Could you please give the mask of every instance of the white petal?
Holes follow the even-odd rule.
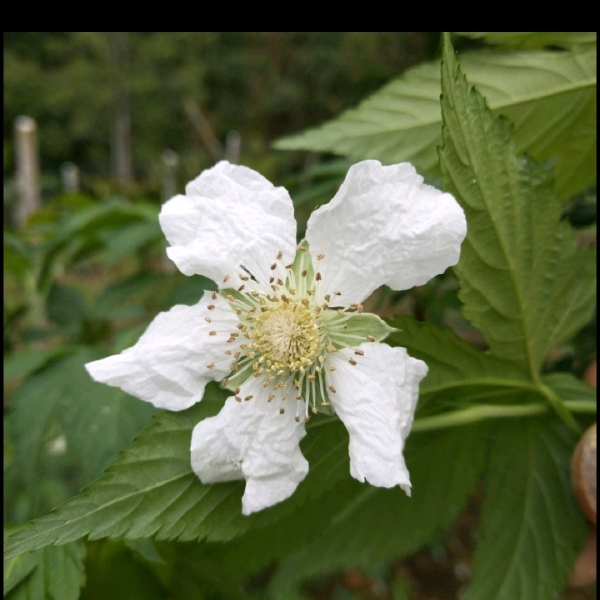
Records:
[[[282,501],[289,497],[308,473],[308,465],[299,448],[299,443],[305,434],[304,421],[304,404],[296,400],[281,401],[280,396],[272,402],[267,401],[268,394],[259,379],[252,377],[240,387],[239,397],[244,399],[238,403],[233,397],[228,398],[219,415],[201,421],[193,431],[191,450],[192,468],[203,483],[211,483],[245,478],[247,482],[242,502],[242,512],[247,515]],[[302,419],[298,424],[295,420],[297,408]],[[284,414],[280,414],[280,407],[286,408]],[[287,391],[292,399],[293,388]],[[249,396],[254,396],[248,401],[244,400]]]
[[[157,407],[175,411],[185,409],[202,399],[205,386],[210,380],[221,380],[231,371],[232,357],[225,354],[226,350],[237,351],[237,344],[227,343],[230,332],[237,332],[238,319],[228,302],[220,296],[213,300],[210,292],[206,292],[200,302],[193,306],[176,305],[167,312],[158,314],[135,345],[119,354],[87,364],[86,368],[94,380],[122,389],[126,392],[151,403]]]
[[[209,277],[222,286],[226,275],[235,282],[242,265],[262,282],[266,282],[271,274],[270,265],[277,262],[279,276],[284,273],[283,266],[293,261],[296,244],[296,225],[293,214],[293,205],[288,193],[284,188],[274,186],[260,174],[246,167],[234,165],[222,161],[187,185],[185,196],[176,196],[163,205],[159,218],[161,226],[170,245],[166,252],[185,275],[199,274]],[[284,255],[280,261],[275,260],[280,251]]]
[[[404,348],[391,348],[385,344],[371,343],[359,346],[365,356],[355,355],[351,349],[343,349],[330,356],[331,364],[336,370],[328,373],[328,382],[333,385],[336,392],[329,395],[329,399],[350,434],[349,450],[352,476],[362,482],[367,481],[373,485],[381,487],[400,486],[410,494],[410,481],[403,457],[404,442],[410,430],[418,396],[418,385],[428,370],[422,361],[410,358]],[[352,365],[347,361],[353,358],[358,364]]]
[[[342,305],[362,301],[374,290],[385,283],[394,290],[402,290],[426,283],[431,278],[458,262],[461,244],[466,234],[466,222],[464,213],[453,197],[425,184],[412,165],[405,163],[384,167],[377,161],[362,161],[351,167],[344,182],[331,202],[315,211],[309,220],[306,237],[313,257],[324,254],[324,258],[318,263],[323,282],[322,295],[342,291],[338,299]]]

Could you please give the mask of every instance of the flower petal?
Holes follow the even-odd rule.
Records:
[[[232,357],[225,354],[225,350],[237,351],[237,345],[227,342],[230,332],[237,332],[238,318],[227,301],[220,296],[212,299],[211,292],[206,292],[199,303],[193,306],[176,305],[167,312],[158,314],[135,345],[119,354],[89,363],[85,366],[94,380],[122,389],[126,392],[151,403],[157,407],[175,411],[185,409],[202,399],[205,386],[210,380],[221,380],[231,371]]]
[[[423,183],[423,179],[408,162],[384,167],[378,161],[370,160],[361,162],[351,167],[344,182],[331,202],[315,211],[309,220],[306,237],[313,257],[324,255],[317,264],[324,284],[321,295],[342,292],[336,300],[346,307],[350,302],[360,302],[379,286],[386,284],[396,290],[404,290],[424,283],[458,261],[461,244],[466,234],[466,222],[464,213],[453,197]]]
[[[359,346],[364,355],[355,355],[351,349],[343,349],[330,356],[330,364],[336,368],[327,374],[329,384],[334,386],[335,392],[329,395],[329,399],[350,434],[349,450],[352,476],[362,482],[366,480],[373,485],[381,487],[392,487],[399,484],[409,495],[410,491],[410,480],[403,456],[404,442],[409,433],[418,396],[418,384],[428,371],[425,363],[409,356],[404,348],[391,348],[385,344],[371,343]],[[348,359],[354,360],[357,364],[353,366]]]
[[[159,218],[161,226],[170,245],[166,252],[185,275],[199,274],[209,277],[221,285],[226,277],[233,279],[243,266],[260,281],[267,282],[271,274],[270,265],[275,263],[279,251],[283,256],[277,267],[281,269],[279,276],[285,272],[283,266],[293,261],[296,244],[296,224],[294,219],[292,202],[287,191],[283,188],[274,186],[260,174],[246,167],[233,165],[223,161],[205,171],[196,179],[187,185],[185,196],[176,196],[163,205]]]
[[[282,501],[289,497],[308,473],[308,463],[300,451],[299,442],[305,435],[303,402],[300,422],[295,422],[297,400],[281,401],[280,397],[270,403],[260,379],[251,378],[241,386],[238,397],[243,398],[240,403],[233,397],[228,398],[219,415],[201,421],[193,431],[191,449],[191,461],[193,469],[204,484],[245,478],[247,482],[242,502],[242,513],[247,515]],[[280,414],[280,407],[285,407],[285,414]],[[244,399],[252,395],[250,401]]]

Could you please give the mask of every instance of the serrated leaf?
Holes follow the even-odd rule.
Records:
[[[526,160],[518,161],[508,122],[492,116],[482,95],[468,86],[447,41],[442,64],[443,147],[440,152],[445,188],[456,196],[467,216],[467,237],[461,249],[461,259],[456,269],[461,285],[459,295],[464,304],[464,315],[481,330],[494,354],[527,368],[534,382],[548,350],[571,336],[590,319],[595,297],[595,271],[591,247],[577,251],[575,238],[567,223],[561,222],[560,206],[553,200],[548,174]]]
[[[461,63],[471,82],[483,94],[494,113],[505,115],[515,123],[515,141],[518,153],[527,152],[537,160],[554,159],[559,198],[568,198],[595,181],[596,145],[595,137],[596,101],[596,50],[591,48],[576,52],[527,51],[521,52],[474,52],[461,55]],[[439,63],[435,62],[420,65],[410,70],[361,103],[358,107],[319,127],[278,141],[274,147],[285,150],[309,150],[331,152],[357,160],[378,159],[388,164],[406,161],[413,163],[422,174],[435,174],[437,170],[436,146],[440,143],[441,114],[438,103],[440,91]]]
[[[596,32],[453,32],[458,35],[474,39],[483,39],[488,43],[511,47],[542,48],[549,46],[557,46],[565,48],[570,48],[574,46],[591,45],[595,45],[597,36]]]
[[[11,403],[10,422],[16,438],[17,456],[22,479],[33,493],[42,475],[40,471],[42,459],[46,454],[47,435],[54,421],[58,422],[66,439],[67,450],[76,459],[81,471],[83,482],[89,481],[100,473],[102,469],[133,437],[143,426],[150,422],[150,416],[154,411],[153,407],[134,399],[122,392],[94,382],[85,370],[84,363],[104,357],[105,353],[93,348],[80,347],[67,356],[57,359],[22,383],[16,391]]]
[[[248,517],[241,515],[241,497],[245,482],[237,482],[203,485],[191,470],[189,449],[192,429],[201,419],[217,414],[227,393],[212,385],[207,388],[203,401],[188,410],[177,413],[160,412],[156,424],[143,431],[134,443],[107,470],[107,475],[94,482],[80,494],[48,515],[33,522],[5,542],[5,557],[50,544],[61,544],[89,535],[90,539],[108,537],[178,539],[182,541],[199,539],[228,540],[256,525],[263,526],[279,518],[309,498],[322,494],[348,470],[347,433],[339,421],[323,419],[310,421],[308,434],[300,445],[310,464],[309,474],[289,500]]]
[[[3,586],[4,598],[16,586],[25,580],[37,566],[36,553],[25,553],[4,561],[4,588]]]
[[[484,499],[480,516],[481,521],[480,538],[474,557],[472,581],[464,596],[464,600],[511,600],[525,597],[529,600],[551,600],[562,590],[572,569],[577,552],[581,549],[587,529],[585,520],[572,495],[569,476],[571,455],[576,442],[575,438],[556,418],[514,420],[509,424],[498,424],[495,429],[484,485]]]
[[[353,499],[332,519],[330,523],[314,541],[302,547],[282,563],[272,582],[272,588],[278,598],[291,585],[301,579],[343,568],[368,567],[390,558],[410,554],[432,540],[437,533],[444,530],[459,515],[473,491],[484,466],[487,428],[470,426],[435,434],[420,434],[409,437],[406,451],[412,486],[412,497],[407,497],[399,488],[385,489],[356,484],[357,492]]]
[[[5,600],[77,600],[85,580],[84,560],[85,556],[85,546],[80,542],[74,542],[60,547],[46,547],[25,556],[18,556],[5,562],[5,569],[11,569],[19,561],[34,565],[29,574],[7,593],[5,580]]]

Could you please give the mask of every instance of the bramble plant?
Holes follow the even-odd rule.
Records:
[[[552,599],[564,589],[586,535],[586,521],[571,492],[569,465],[575,445],[596,414],[595,392],[557,360],[593,318],[595,302],[595,253],[566,218],[595,181],[595,37],[584,34],[479,34],[497,47],[455,55],[449,36],[444,35],[442,63],[419,65],[347,113],[321,127],[278,141],[277,148],[334,152],[355,161],[337,195],[296,228],[291,197],[253,170],[223,162],[204,172],[159,212],[152,204],[82,203],[60,225],[34,219],[30,237],[9,234],[4,257],[19,287],[34,291],[28,310],[51,321],[67,342],[15,350],[5,360],[6,379],[22,379],[12,394],[6,426],[5,598],[100,598],[116,589],[126,598],[302,598],[302,582],[343,568],[377,569],[442,539],[474,498],[482,498],[471,576],[462,597],[468,600]],[[94,302],[58,279],[63,266],[91,264],[100,250],[105,273],[124,256],[134,265],[121,282],[104,285]],[[166,252],[182,273],[153,272],[146,267],[163,251],[159,221],[170,245]],[[430,320],[395,313],[385,320],[374,314],[386,305],[388,316],[408,297]],[[248,583],[252,575],[268,574],[259,590]],[[444,192],[426,185],[408,161]],[[338,182],[339,167],[326,174]],[[305,208],[292,194],[298,214]]]

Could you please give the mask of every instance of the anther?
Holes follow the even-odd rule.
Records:
[[[283,253],[280,251],[278,251],[277,255],[277,259],[280,260],[283,258]]]
[[[211,323],[212,321],[211,317],[207,316],[205,317],[204,317],[206,322]]]
[[[293,268],[293,264],[291,263],[287,265],[285,265],[286,270],[287,269],[291,269]]]
[[[238,277],[243,281],[248,281],[249,279],[248,275],[238,274]]]
[[[226,296],[226,299],[230,301],[230,302],[234,302],[235,301],[235,297],[234,299],[233,295],[230,294]]]
[[[269,284],[272,284],[275,280],[275,278],[271,276],[269,279]]]
[[[332,366],[328,366],[328,370],[331,372],[337,371],[336,370],[336,368]]]
[[[353,358],[349,358],[348,362],[352,365],[354,366],[358,364],[357,363]]]
[[[270,267],[271,270],[275,270],[277,266],[276,263],[273,263]]]
[[[284,285],[283,281],[279,278],[277,279],[277,283],[279,286],[283,286]]]
[[[284,407],[280,408],[279,412],[281,413],[279,414],[283,414],[285,413],[285,409],[283,408]]]
[[[207,366],[206,364],[207,369],[209,369],[210,370],[215,368],[215,364],[211,362]]]
[[[345,314],[343,310],[343,309],[339,308],[341,309],[337,309],[336,311],[339,315],[343,317],[344,315],[345,317]]]
[[[238,288],[238,292],[240,292],[244,290],[245,289],[245,285],[243,284]]]
[[[255,396],[251,395],[249,395],[244,398],[244,401],[248,401],[252,399]]]
[[[217,299],[217,293],[216,291],[212,291],[211,296],[212,299],[215,300]]]
[[[336,352],[337,350],[335,346],[331,345],[326,347],[327,352]]]
[[[364,356],[364,351],[360,350],[361,349],[356,349],[354,353],[359,356]]]
[[[317,257],[317,260],[321,260],[323,259],[325,255],[324,253],[320,253]]]
[[[299,423],[300,422],[300,418],[301,417],[297,416],[295,417],[295,421]]]
[[[301,275],[302,277],[306,277],[307,275],[307,271],[305,268],[303,271],[302,269]]]
[[[229,275],[225,275],[223,278],[223,282],[225,283],[229,281]]]
[[[315,278],[317,281],[321,281],[322,279],[321,273],[319,272],[317,272]]]
[[[316,414],[318,411],[316,407],[314,405],[313,407],[312,405],[311,410],[314,413],[312,414]]]
[[[321,404],[323,406],[330,406],[330,402],[322,401]]]
[[[215,331],[210,331],[209,334],[209,336],[216,336],[217,334],[217,332]]]
[[[273,394],[269,394],[268,398],[268,402],[271,402],[275,397],[275,395]]]
[[[235,398],[236,401],[240,403],[242,402],[242,398],[236,395]]]
[[[221,383],[222,388],[223,387],[227,387],[229,384],[229,379],[225,378]]]
[[[332,385],[328,385],[329,389],[332,393],[336,393],[336,390],[334,386]]]
[[[324,296],[324,298],[326,302],[330,302],[331,298],[332,297],[328,294]]]
[[[373,336],[369,335],[366,336],[366,337],[369,342],[375,342],[375,338]]]
[[[211,304],[207,306],[208,311],[209,310],[213,310],[215,309],[215,305]]]

